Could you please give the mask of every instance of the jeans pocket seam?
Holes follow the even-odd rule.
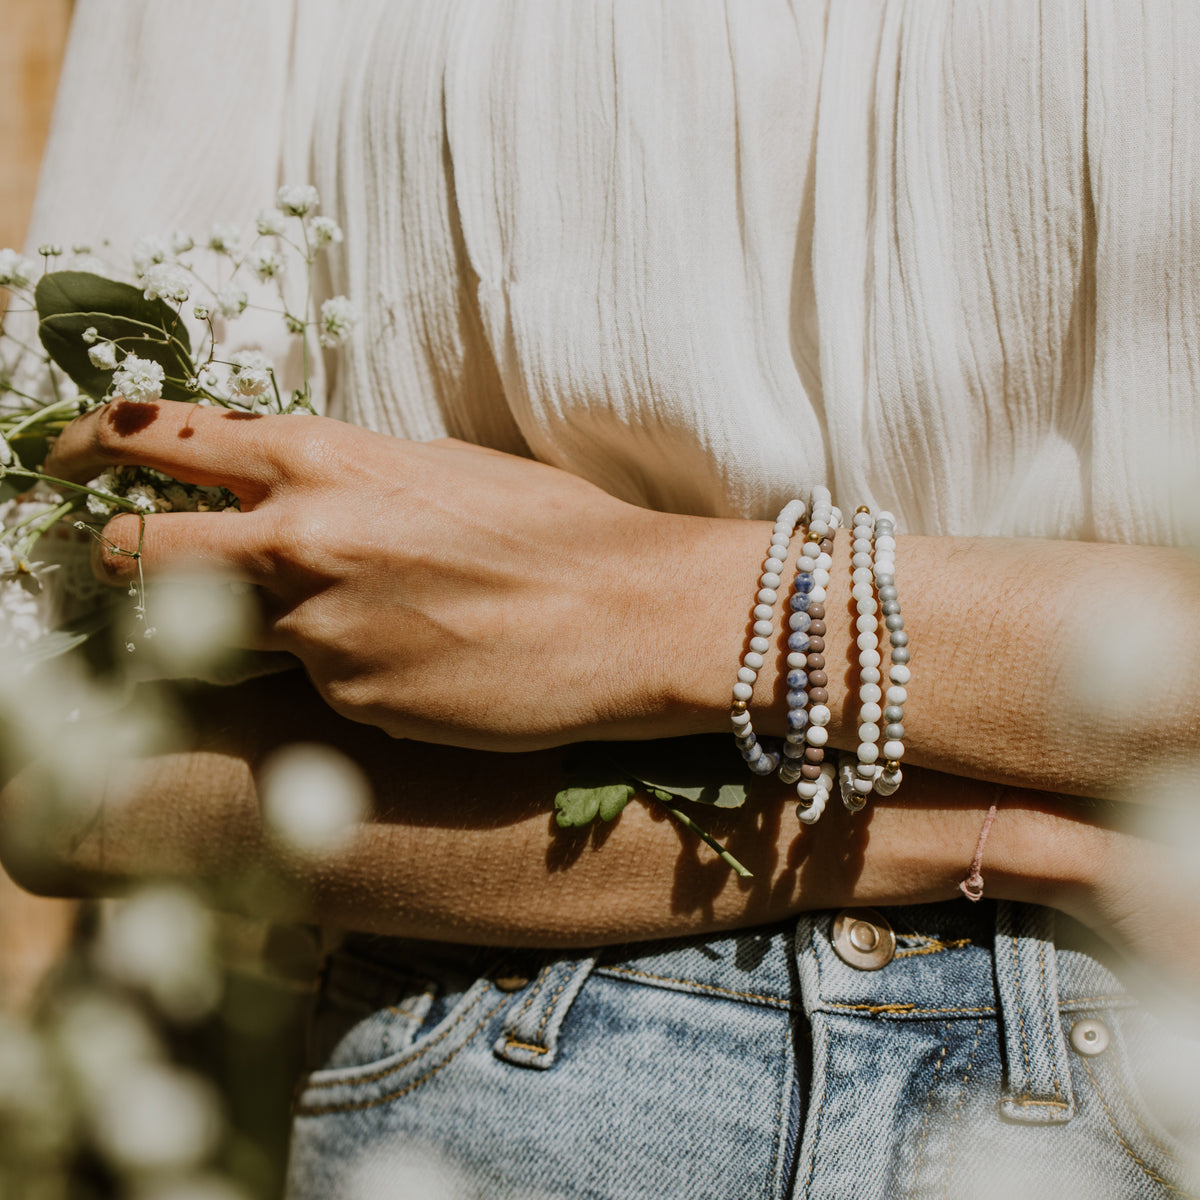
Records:
[[[1092,1087],[1094,1093],[1104,1112],[1114,1136],[1129,1159],[1151,1179],[1173,1195],[1194,1199],[1194,1194],[1185,1191],[1166,1179],[1139,1154],[1122,1131],[1116,1117],[1104,1093],[1091,1063],[1081,1056],[1080,1061]],[[1155,1146],[1169,1158],[1174,1157],[1149,1131],[1131,1108],[1134,1119]]]
[[[372,1083],[404,1069],[419,1060],[447,1038],[477,1008],[487,994],[485,989],[481,989],[450,1023],[439,1029],[425,1042],[398,1060],[367,1074],[355,1075],[354,1071],[363,1068],[344,1068],[333,1071],[337,1078],[320,1078],[325,1073],[320,1071],[311,1073],[304,1083],[304,1090],[315,1090],[359,1085]]]
[[[398,1088],[379,1096],[317,1105],[298,1103],[293,1114],[297,1117],[314,1117],[363,1110],[389,1103],[411,1093],[447,1066],[472,1040],[475,1036],[508,1002],[507,996],[486,1013],[468,1035],[444,1057],[418,1078]],[[403,1064],[397,1064],[369,1080],[354,1080],[353,1084],[376,1081],[418,1061],[424,1054],[409,1057]],[[342,1086],[336,1083],[325,1083],[325,1087]],[[449,1028],[443,1033],[449,1033]]]

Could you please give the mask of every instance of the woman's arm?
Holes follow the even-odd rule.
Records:
[[[395,741],[374,729],[334,716],[294,672],[227,689],[194,690],[188,743],[99,782],[91,799],[48,825],[36,767],[27,770],[3,795],[5,864],[33,890],[109,892],[146,876],[197,879],[220,902],[276,916],[395,934],[498,944],[583,945],[693,933],[765,922],[805,909],[852,904],[912,903],[956,898],[989,803],[998,799],[1002,806],[983,861],[988,894],[1048,903],[1100,924],[1095,898],[1119,838],[1069,800],[914,771],[896,800],[879,800],[855,818],[833,805],[817,827],[797,829],[788,789],[766,780],[745,809],[731,814],[697,806],[696,814],[755,874],[742,881],[652,804],[631,804],[612,826],[562,831],[552,821],[553,794],[562,784],[560,750],[501,754]],[[345,847],[317,860],[289,854],[263,832],[257,770],[273,749],[298,741],[322,742],[348,754],[366,770],[376,797],[376,812]],[[23,846],[22,829],[36,832]]]
[[[770,527],[765,523],[680,516],[636,509],[553,467],[457,442],[415,444],[321,418],[269,417],[252,420],[189,405],[115,402],[73,423],[59,441],[50,472],[84,479],[109,463],[142,463],[197,483],[226,483],[242,498],[242,514],[164,514],[146,519],[142,565],[150,574],[185,563],[208,565],[256,584],[265,598],[265,645],[297,654],[326,700],[339,712],[398,736],[480,749],[527,750],[592,739],[640,739],[728,729],[730,694]],[[897,575],[913,654],[905,737],[908,761],[943,773],[1049,791],[1157,800],[1168,784],[1195,782],[1200,700],[1191,678],[1200,656],[1200,630],[1193,618],[1200,592],[1200,565],[1188,551],[1097,543],[911,536],[900,538]],[[826,609],[832,744],[848,749],[856,740],[848,537],[838,537]],[[759,729],[783,730],[783,672],[762,671],[752,704]],[[110,522],[105,535],[128,550],[138,544],[139,518],[125,515]],[[125,583],[138,568],[132,557],[106,554],[100,566],[110,582]]]

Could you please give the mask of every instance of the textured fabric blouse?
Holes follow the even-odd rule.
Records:
[[[879,503],[895,510],[902,530],[1177,542],[1195,540],[1200,452],[1200,7],[1192,3],[788,2],[784,0],[417,0],[80,0],[30,239],[130,241],[144,234],[252,216],[282,182],[313,181],[346,232],[327,286],[351,295],[365,315],[325,394],[328,413],[406,438],[459,437],[547,460],[640,505],[721,516],[771,517],[802,481],[827,480],[842,504]],[[237,336],[278,352],[276,325],[251,321]]]

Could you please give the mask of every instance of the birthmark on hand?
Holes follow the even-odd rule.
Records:
[[[135,402],[121,399],[108,406],[106,413],[110,424],[120,436],[131,436],[143,430],[156,420],[159,412],[158,405],[152,402]]]
[[[222,414],[226,420],[255,420],[262,419],[263,414],[237,411],[228,411]]]

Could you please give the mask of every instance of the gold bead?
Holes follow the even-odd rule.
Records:
[[[812,807],[815,798],[808,798],[800,797],[797,803],[797,810],[806,810]]]
[[[865,505],[861,505],[855,509],[856,514],[867,514],[871,511],[869,506]]]
[[[897,760],[888,760],[885,765],[885,771],[888,773],[893,774],[900,770],[902,764]]]
[[[735,713],[739,713],[747,711],[748,706],[748,702],[744,700],[738,699],[733,702],[732,711]]]

